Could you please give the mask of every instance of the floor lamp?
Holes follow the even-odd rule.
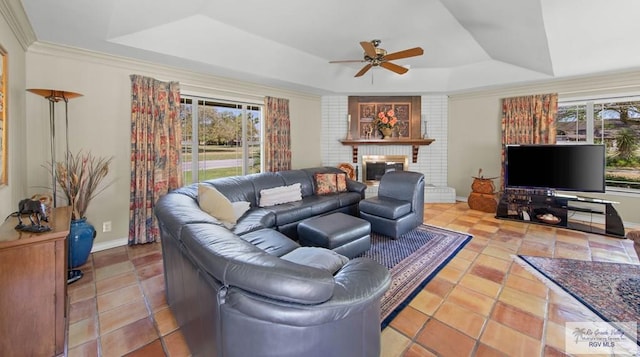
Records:
[[[65,157],[65,163],[68,173],[69,163],[69,133],[68,110],[68,100],[82,96],[82,94],[68,91],[49,89],[26,89],[30,92],[43,97],[49,101],[50,144],[51,164],[51,172],[53,207],[57,207],[57,193],[56,170],[56,161],[55,110],[55,106],[59,101],[64,101],[65,119],[65,144],[66,148]],[[69,284],[78,280],[83,276],[82,270],[72,269],[68,269],[67,284]],[[68,258],[71,259],[71,255],[67,252]],[[70,261],[69,261],[68,267],[72,266]]]

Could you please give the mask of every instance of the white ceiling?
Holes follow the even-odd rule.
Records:
[[[257,83],[318,93],[360,94],[401,93],[451,93],[496,86],[640,68],[640,47],[637,43],[640,32],[640,0],[385,0],[350,1],[340,0],[309,1],[293,0],[137,0],[21,0],[24,8],[39,41],[64,45],[139,59]],[[378,39],[389,53],[419,46],[425,50],[424,56],[392,61],[411,68],[404,76],[379,67],[358,78],[353,77],[364,64],[329,64],[331,60],[361,59],[364,53],[358,42]]]

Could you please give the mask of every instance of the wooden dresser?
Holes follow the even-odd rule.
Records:
[[[71,211],[69,207],[53,208],[49,218],[49,225],[53,230],[42,233],[19,232],[14,228],[18,222],[17,218],[12,217],[3,222],[0,227],[0,356],[56,356],[64,354],[67,306],[66,287],[67,271],[67,259],[66,238],[69,233]],[[28,218],[24,218],[23,222],[28,222]]]

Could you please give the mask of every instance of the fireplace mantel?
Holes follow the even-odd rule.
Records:
[[[412,163],[417,163],[418,152],[420,146],[430,145],[436,139],[419,139],[400,138],[396,139],[346,139],[340,140],[341,144],[352,146],[352,163],[358,163],[358,145],[408,145],[412,146]]]

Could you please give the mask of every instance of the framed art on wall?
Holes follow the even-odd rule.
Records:
[[[354,139],[378,139],[382,137],[381,134],[375,124],[377,119],[381,114],[388,114],[391,109],[393,116],[397,121],[393,126],[392,139],[411,139],[420,138],[420,127],[421,123],[420,118],[420,105],[421,101],[419,96],[380,96],[360,97],[349,96],[349,116],[357,120],[352,120],[349,128],[351,135]]]

